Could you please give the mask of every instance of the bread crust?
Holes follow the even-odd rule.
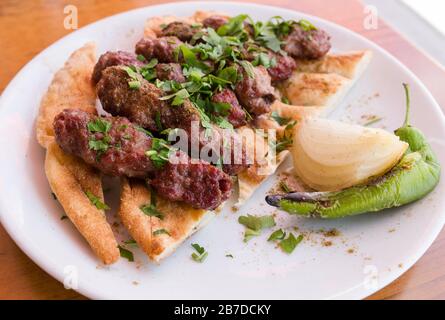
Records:
[[[95,91],[91,81],[91,77],[92,71],[96,62],[96,45],[91,42],[73,52],[62,68],[56,72],[50,85],[44,97],[42,98],[36,123],[36,130],[37,140],[42,147],[46,148],[54,139],[53,120],[56,115],[65,109],[74,107],[88,112],[95,113],[96,109],[95,105],[96,97]]]
[[[113,263],[119,259],[119,252],[117,243],[111,228],[106,219],[104,211],[98,209],[94,206],[86,195],[86,192],[90,192],[103,201],[104,201],[100,174],[79,159],[64,153],[54,141],[48,145],[45,161],[45,172],[49,183],[53,192],[64,209],[66,214],[89,244],[95,253],[104,264],[109,264]]]

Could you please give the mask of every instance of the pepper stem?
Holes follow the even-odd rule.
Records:
[[[407,126],[409,125],[410,113],[410,89],[408,84],[407,83],[403,83],[404,91],[405,89],[406,105],[406,111],[405,118],[403,126]]]

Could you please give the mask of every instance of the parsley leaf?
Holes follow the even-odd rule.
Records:
[[[120,246],[118,246],[119,252],[120,252],[120,256],[126,259],[130,262],[133,262],[134,260],[134,256],[132,252]]]
[[[250,215],[245,216],[241,216],[238,218],[238,222],[246,227],[244,235],[244,242],[248,242],[252,237],[259,236],[262,229],[269,228],[275,226],[275,221],[273,215],[267,216],[259,216],[261,217]]]
[[[239,63],[244,69],[249,78],[255,78],[255,74],[254,67],[250,62],[246,60],[241,60],[243,61],[239,61]]]
[[[168,162],[170,155],[170,153],[176,151],[176,149],[168,145],[167,143],[168,142],[163,139],[159,138],[152,138],[152,142],[151,149],[145,152],[145,155],[150,158],[150,159],[157,168],[161,168]]]
[[[102,202],[100,198],[95,195],[91,192],[89,191],[84,192],[90,201],[97,209],[102,210],[109,210],[110,208],[103,202]]]
[[[155,230],[153,233],[153,237],[154,236],[165,234],[169,236],[170,236],[170,233],[165,229],[157,229],[159,230]]]
[[[290,232],[289,237],[280,241],[279,245],[283,251],[289,254],[293,252],[295,248],[303,239],[303,235],[299,235],[296,239],[295,237],[292,232],[291,234]]]
[[[310,22],[307,20],[303,19],[297,22],[297,24],[305,31],[317,30],[317,28]]]
[[[208,252],[202,247],[199,244],[195,243],[191,245],[195,250],[197,252],[192,253],[191,257],[192,257],[193,260],[197,262],[202,263],[208,255]]]
[[[283,125],[287,125],[290,121],[292,119],[280,117],[277,111],[273,111],[271,114],[271,116],[278,124],[282,126]]]
[[[241,216],[238,218],[238,222],[248,228],[257,231],[275,226],[275,221],[273,216],[272,215],[266,216],[258,216],[249,215],[245,216]]]
[[[271,241],[282,240],[285,238],[286,234],[282,229],[277,229],[279,230],[274,231],[269,237],[267,241]]]
[[[145,215],[150,216],[156,217],[160,219],[161,220],[163,220],[164,214],[159,211],[151,204],[141,205],[140,209]]]
[[[98,117],[96,119],[88,122],[87,127],[88,131],[91,133],[104,133],[104,134],[108,133],[111,128],[112,124],[108,121],[102,118]]]

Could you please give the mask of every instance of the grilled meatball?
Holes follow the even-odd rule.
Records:
[[[153,58],[157,58],[159,62],[165,63],[176,62],[175,53],[175,49],[183,43],[178,38],[173,36],[168,37],[152,38],[143,38],[136,44],[135,51],[138,54],[140,54],[145,57],[148,61]]]
[[[189,24],[184,22],[176,21],[175,22],[169,23],[166,27],[161,30],[161,35],[165,37],[169,36],[173,36],[184,42],[187,42],[191,40],[195,33],[199,30],[198,28],[194,28]]]
[[[270,53],[275,59],[275,65],[268,68],[266,68],[271,78],[272,82],[282,81],[287,80],[291,76],[293,72],[297,67],[295,60],[291,57],[287,55],[283,55],[279,53]]]
[[[243,79],[236,84],[235,91],[238,98],[242,106],[244,106],[248,112],[254,115],[260,115],[269,112],[271,105],[276,99],[274,89],[271,84],[271,78],[264,66],[258,66],[253,68],[253,77],[249,77],[246,71],[242,68]]]
[[[151,139],[145,134],[139,131],[125,118],[120,117],[116,118],[109,117],[105,118],[101,118],[80,110],[72,109],[67,109],[56,116],[53,124],[57,143],[66,152],[82,158],[85,162],[97,168],[106,174],[114,176],[123,176],[143,178],[147,177],[149,173],[155,170],[153,165],[149,158],[145,156],[145,151],[150,150],[151,146]],[[97,120],[109,127],[103,130],[96,130],[88,125],[94,124]]]
[[[65,152],[82,158],[86,163],[95,167],[106,174],[114,176],[125,176],[139,178],[147,178],[153,187],[163,196],[173,201],[182,201],[196,208],[207,209],[214,209],[230,196],[232,185],[230,177],[222,171],[208,163],[201,161],[192,163],[187,155],[179,150],[174,153],[177,162],[169,161],[161,169],[155,166],[145,152],[152,148],[152,138],[139,130],[127,118],[115,117],[99,117],[80,110],[68,109],[57,115],[54,121],[54,128],[57,143]]]
[[[128,83],[134,80],[129,76],[125,70],[118,66],[114,66],[108,68],[103,71],[101,80],[98,83],[96,88],[97,94],[105,111],[110,113],[115,116],[122,116],[127,117],[131,121],[143,127],[153,131],[157,131],[158,127],[155,120],[158,112],[164,108],[169,108],[166,102],[158,99],[163,95],[163,91],[147,81],[138,74],[137,78],[140,83],[140,87],[136,89],[130,88]]]
[[[232,186],[232,182],[228,175],[217,168],[203,161],[192,161],[187,156],[187,161],[177,164],[167,163],[164,168],[156,173],[155,178],[149,182],[160,194],[167,195],[172,201],[182,201],[193,204],[196,208],[213,209],[219,206],[222,202],[228,199],[231,194]]]
[[[292,31],[284,40],[283,50],[293,57],[303,59],[317,59],[322,57],[329,51],[331,47],[330,40],[330,36],[323,30],[319,29],[315,29],[307,31],[303,30],[300,26],[296,25]]]
[[[160,63],[155,66],[157,78],[161,80],[172,80],[181,83],[186,81],[186,80],[182,72],[182,69],[180,64],[176,63]]]
[[[226,88],[226,89],[214,94],[212,97],[212,102],[221,103],[228,103],[231,107],[228,113],[227,120],[232,124],[235,129],[246,124],[246,115],[244,111],[240,105],[237,98],[235,94],[232,90]]]
[[[109,51],[101,55],[99,59],[94,68],[92,76],[93,83],[96,84],[100,79],[102,75],[102,71],[108,67],[112,66],[123,65],[128,66],[132,65],[140,67],[144,65],[144,63],[138,60],[135,54],[128,52],[123,51],[111,52]]]
[[[267,54],[267,55],[271,62],[274,61],[274,64],[268,67],[267,70],[271,78],[272,82],[282,81],[288,79],[296,68],[297,66],[295,61],[292,57],[266,49],[257,45],[248,43],[244,45],[243,49],[241,50],[242,56],[244,60],[253,61],[259,58],[260,54]]]
[[[170,106],[168,102],[159,99],[164,94],[161,90],[138,75],[138,79],[141,84],[138,89],[131,89],[127,83],[133,79],[120,67],[109,67],[104,71],[101,79],[97,85],[97,93],[104,109],[105,110],[115,116],[124,116],[134,123],[152,131],[160,131],[169,128],[179,128],[185,130],[189,138],[189,146],[192,142],[192,123],[198,124],[198,132],[200,133],[206,130],[202,125],[200,115],[198,111],[189,100],[185,100],[183,104],[176,106]],[[205,147],[212,150],[215,154],[213,163],[217,163],[220,154],[222,154],[221,147],[223,144],[221,135],[212,135],[210,140],[204,139],[204,134],[199,137],[199,146],[200,150]],[[243,166],[225,166],[224,170],[233,174],[247,167],[245,157],[243,157],[238,163]],[[216,126],[213,130],[220,130]]]
[[[222,26],[228,22],[228,18],[221,16],[217,15],[213,15],[203,20],[203,26],[207,28],[212,28],[215,30]]]

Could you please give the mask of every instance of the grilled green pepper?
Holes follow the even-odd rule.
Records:
[[[410,102],[408,85],[404,84],[407,104],[407,110],[403,126],[394,132],[398,137],[409,144],[409,148],[399,162],[388,173],[369,182],[365,185],[354,186],[337,192],[297,192],[280,195],[271,195],[266,197],[267,203],[290,213],[308,217],[315,217],[331,219],[356,215],[367,212],[376,212],[387,208],[398,207],[413,202],[422,198],[433,190],[439,182],[441,169],[438,160],[421,131],[413,127],[409,123]]]

